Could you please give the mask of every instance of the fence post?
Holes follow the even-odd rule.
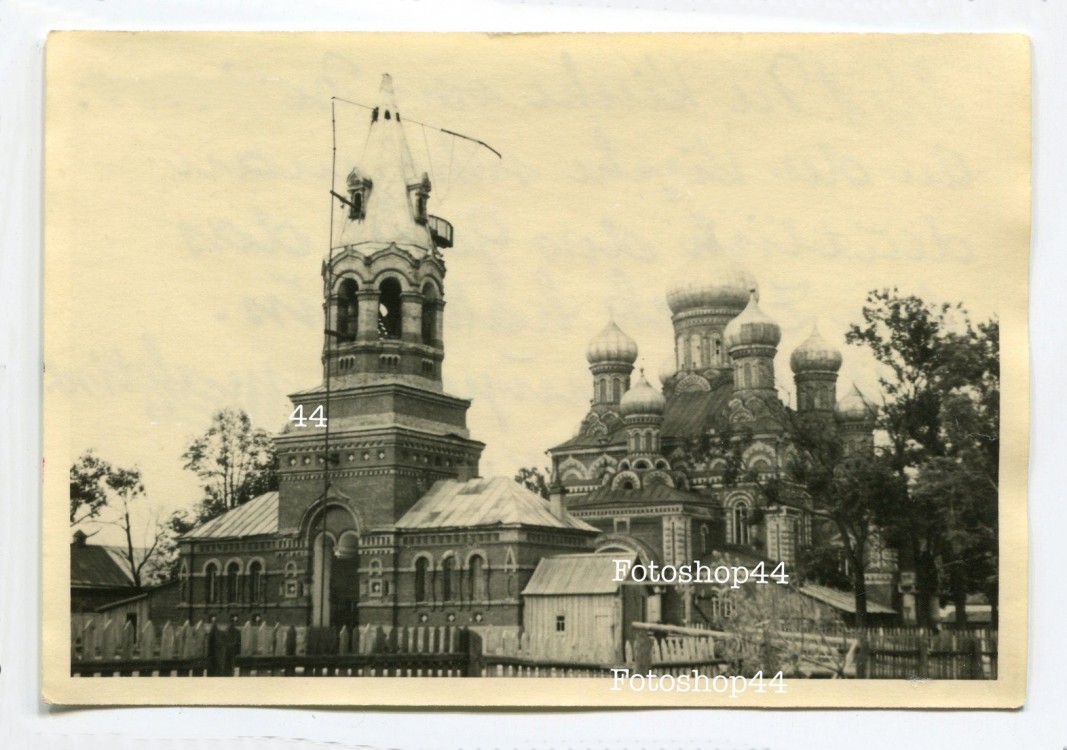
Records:
[[[468,657],[467,668],[465,676],[472,677],[480,677],[483,673],[484,667],[483,652],[482,648],[483,644],[483,640],[480,634],[473,630],[467,630],[467,651]]]
[[[868,677],[869,671],[869,659],[870,653],[867,629],[864,629],[859,632],[855,654],[855,673],[857,679],[864,679]]]
[[[917,676],[922,679],[927,679],[930,675],[930,666],[929,653],[931,645],[931,638],[925,629],[921,629],[917,638],[918,654]]]

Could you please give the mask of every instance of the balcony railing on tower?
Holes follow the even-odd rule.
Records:
[[[449,222],[439,217],[432,215],[427,215],[427,225],[430,231],[433,242],[439,248],[451,248],[453,245],[453,227]]]

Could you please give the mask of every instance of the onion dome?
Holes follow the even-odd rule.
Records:
[[[826,342],[819,333],[817,328],[813,328],[811,335],[792,352],[790,359],[791,368],[794,373],[811,372],[837,372],[842,364],[842,355],[839,350]]]
[[[669,287],[667,293],[667,303],[673,314],[694,309],[721,308],[743,310],[753,289],[759,290],[755,278],[744,268],[721,253],[716,252],[708,259],[702,259],[697,267],[687,269],[677,282]]]
[[[876,414],[876,407],[869,403],[854,383],[848,393],[838,401],[836,411],[843,419],[856,421],[873,419]]]
[[[610,362],[616,362],[631,365],[636,361],[638,353],[637,343],[620,329],[612,319],[589,343],[586,355],[589,363],[594,364]]]
[[[664,360],[659,369],[658,374],[658,378],[661,384],[665,383],[677,374],[678,370],[677,365],[676,358],[673,354]]]
[[[642,369],[638,379],[622,397],[620,404],[620,410],[623,416],[640,415],[658,415],[663,413],[666,403],[664,396],[647,382]]]
[[[753,291],[747,305],[742,312],[728,323],[724,330],[724,336],[725,344],[728,350],[740,346],[754,345],[775,347],[781,340],[781,330],[779,325],[759,308],[757,294]]]

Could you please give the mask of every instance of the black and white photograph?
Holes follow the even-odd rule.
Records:
[[[1008,34],[310,34],[70,32],[48,38],[44,154],[44,700],[54,703],[587,706],[1018,707],[1026,697],[1030,66],[1027,38]]]

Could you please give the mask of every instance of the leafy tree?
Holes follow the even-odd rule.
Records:
[[[111,470],[110,464],[98,457],[90,450],[80,456],[70,470],[70,525],[74,526],[98,518],[109,501],[104,482]]]
[[[198,523],[212,518],[265,492],[276,490],[278,486],[275,449],[272,439],[265,430],[253,427],[250,417],[242,410],[226,408],[214,413],[210,427],[203,435],[193,440],[182,455],[186,468],[195,472],[202,481],[203,497],[195,514]]]
[[[549,497],[548,481],[547,478],[550,472],[546,469],[539,469],[536,467],[521,467],[514,476],[514,480],[528,489],[546,499]]]
[[[160,550],[167,529],[153,519],[143,524],[143,532],[139,528],[137,507],[146,493],[140,470],[115,467],[88,451],[71,468],[71,523],[89,520],[115,526],[122,532],[124,541],[120,554],[136,588],[155,581],[162,575]],[[82,506],[95,509],[94,513],[79,510]],[[104,513],[104,509],[111,509],[111,514]],[[139,547],[134,541],[144,542]]]
[[[978,587],[996,599],[996,517],[999,447],[999,324],[994,320],[975,325],[962,305],[930,304],[914,296],[901,295],[896,288],[871,291],[863,310],[863,324],[853,325],[845,337],[849,343],[868,348],[884,369],[880,381],[885,401],[879,425],[888,438],[890,459],[895,471],[907,481],[908,491],[897,525],[898,538],[903,539],[915,570],[920,624],[929,624],[930,603],[938,592],[938,562],[947,575],[960,622],[965,618],[966,592]]]

